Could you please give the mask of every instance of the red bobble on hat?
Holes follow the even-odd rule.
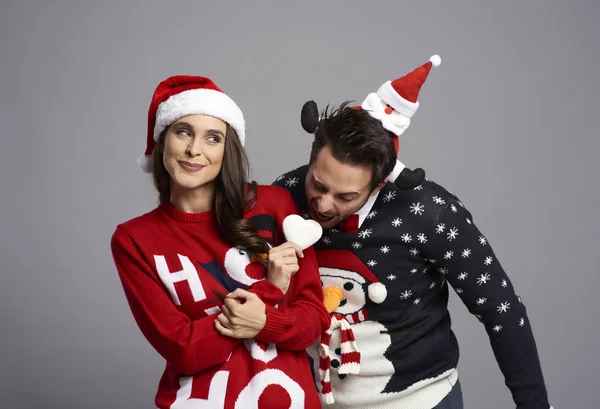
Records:
[[[222,91],[211,79],[201,76],[178,75],[167,78],[158,85],[153,95],[148,112],[147,144],[144,154],[138,158],[137,164],[147,173],[151,171],[150,156],[164,129],[179,119],[187,115],[202,114],[209,115],[220,119],[227,123],[236,131],[243,146],[245,142],[245,123],[242,111],[233,100]]]

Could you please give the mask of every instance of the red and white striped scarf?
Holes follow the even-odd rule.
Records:
[[[345,316],[334,312],[331,316],[331,323],[329,328],[322,336],[319,350],[320,356],[319,370],[321,379],[322,390],[321,392],[327,404],[335,403],[331,389],[330,376],[331,360],[329,355],[331,336],[335,330],[341,330],[341,362],[337,372],[340,374],[355,374],[359,373],[361,355],[355,340],[354,334],[347,319],[348,318],[356,322],[362,321],[367,318],[360,312]]]

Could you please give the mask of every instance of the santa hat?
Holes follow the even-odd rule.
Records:
[[[419,102],[418,98],[420,90],[427,78],[432,67],[436,67],[440,65],[441,59],[439,55],[433,55],[428,62],[422,65],[411,72],[403,76],[392,81],[387,81],[378,88],[377,92],[369,94],[361,104],[361,108],[369,112],[371,116],[381,121],[384,128],[391,132],[395,135],[395,139],[396,149],[398,149],[397,137],[403,134],[410,124],[412,116],[415,114],[419,106]]]
[[[355,281],[363,285],[367,285],[367,294],[369,299],[374,303],[381,304],[387,296],[387,289],[367,266],[352,252],[348,250],[328,249],[317,252],[317,257],[319,268],[321,274],[327,275],[328,271],[337,270],[343,270],[343,276]]]
[[[211,79],[201,76],[178,75],[167,78],[158,85],[153,95],[148,113],[147,143],[145,153],[138,158],[137,163],[144,172],[149,173],[151,169],[150,157],[162,131],[177,120],[187,115],[200,114],[209,115],[220,119],[229,124],[236,132],[242,145],[245,141],[245,123],[242,111],[235,102],[220,89]]]

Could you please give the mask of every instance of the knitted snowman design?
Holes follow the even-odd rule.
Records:
[[[314,362],[314,371],[321,376],[321,393],[326,404],[339,403],[342,407],[347,403],[372,402],[378,399],[372,395],[378,395],[384,390],[394,371],[393,365],[384,355],[391,342],[391,338],[385,326],[377,321],[369,320],[366,306],[369,301],[379,304],[385,300],[387,292],[385,287],[355,254],[347,250],[322,250],[317,253],[319,268],[325,296],[325,305],[332,314],[332,326],[322,337],[320,343],[312,346],[308,351]],[[360,372],[361,377],[351,376]],[[368,381],[369,385],[366,389],[364,381]]]

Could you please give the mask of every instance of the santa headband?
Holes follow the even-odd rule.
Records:
[[[148,112],[147,144],[144,154],[139,157],[137,163],[144,172],[149,173],[151,169],[150,157],[154,148],[158,142],[161,133],[170,125],[179,119],[187,115],[202,114],[209,115],[221,119],[232,127],[236,132],[242,145],[245,143],[245,122],[242,111],[234,101],[227,95],[209,78],[200,76],[178,75],[167,78],[158,85],[153,95]]]
[[[441,56],[433,55],[428,62],[420,66],[409,73],[392,81],[387,81],[380,86],[377,91],[368,94],[360,106],[356,106],[351,108],[365,110],[373,117],[381,121],[384,128],[397,137],[403,134],[410,124],[411,119],[419,108],[418,96],[421,88],[427,78],[432,67],[438,67],[441,63]],[[313,133],[317,128],[320,117],[315,101],[309,101],[302,107],[301,120],[303,128],[309,133]]]
[[[432,67],[436,67],[440,65],[441,59],[439,55],[434,55],[424,64],[405,75],[392,81],[387,81],[378,88],[377,92],[369,93],[361,105],[362,109],[368,111],[371,116],[381,121],[382,125],[389,131],[397,137],[403,134],[410,124],[411,119],[418,109],[419,105],[418,97],[421,88],[427,78]]]
[[[399,136],[403,134],[409,126],[413,117],[419,106],[418,96],[421,88],[427,78],[432,67],[438,67],[441,63],[441,56],[433,55],[427,62],[407,74],[392,81],[387,81],[380,86],[377,91],[368,94],[360,106],[354,106],[353,109],[364,110],[368,112],[370,116],[380,121],[385,129],[390,132],[394,143],[396,156],[399,152]],[[390,177],[401,189],[411,189],[421,184],[425,177],[424,171],[420,168],[413,170],[406,168],[403,163],[398,160],[396,166]],[[302,108],[301,115],[301,123],[304,130],[309,133],[314,133],[321,118],[316,103],[312,100],[306,102]]]

